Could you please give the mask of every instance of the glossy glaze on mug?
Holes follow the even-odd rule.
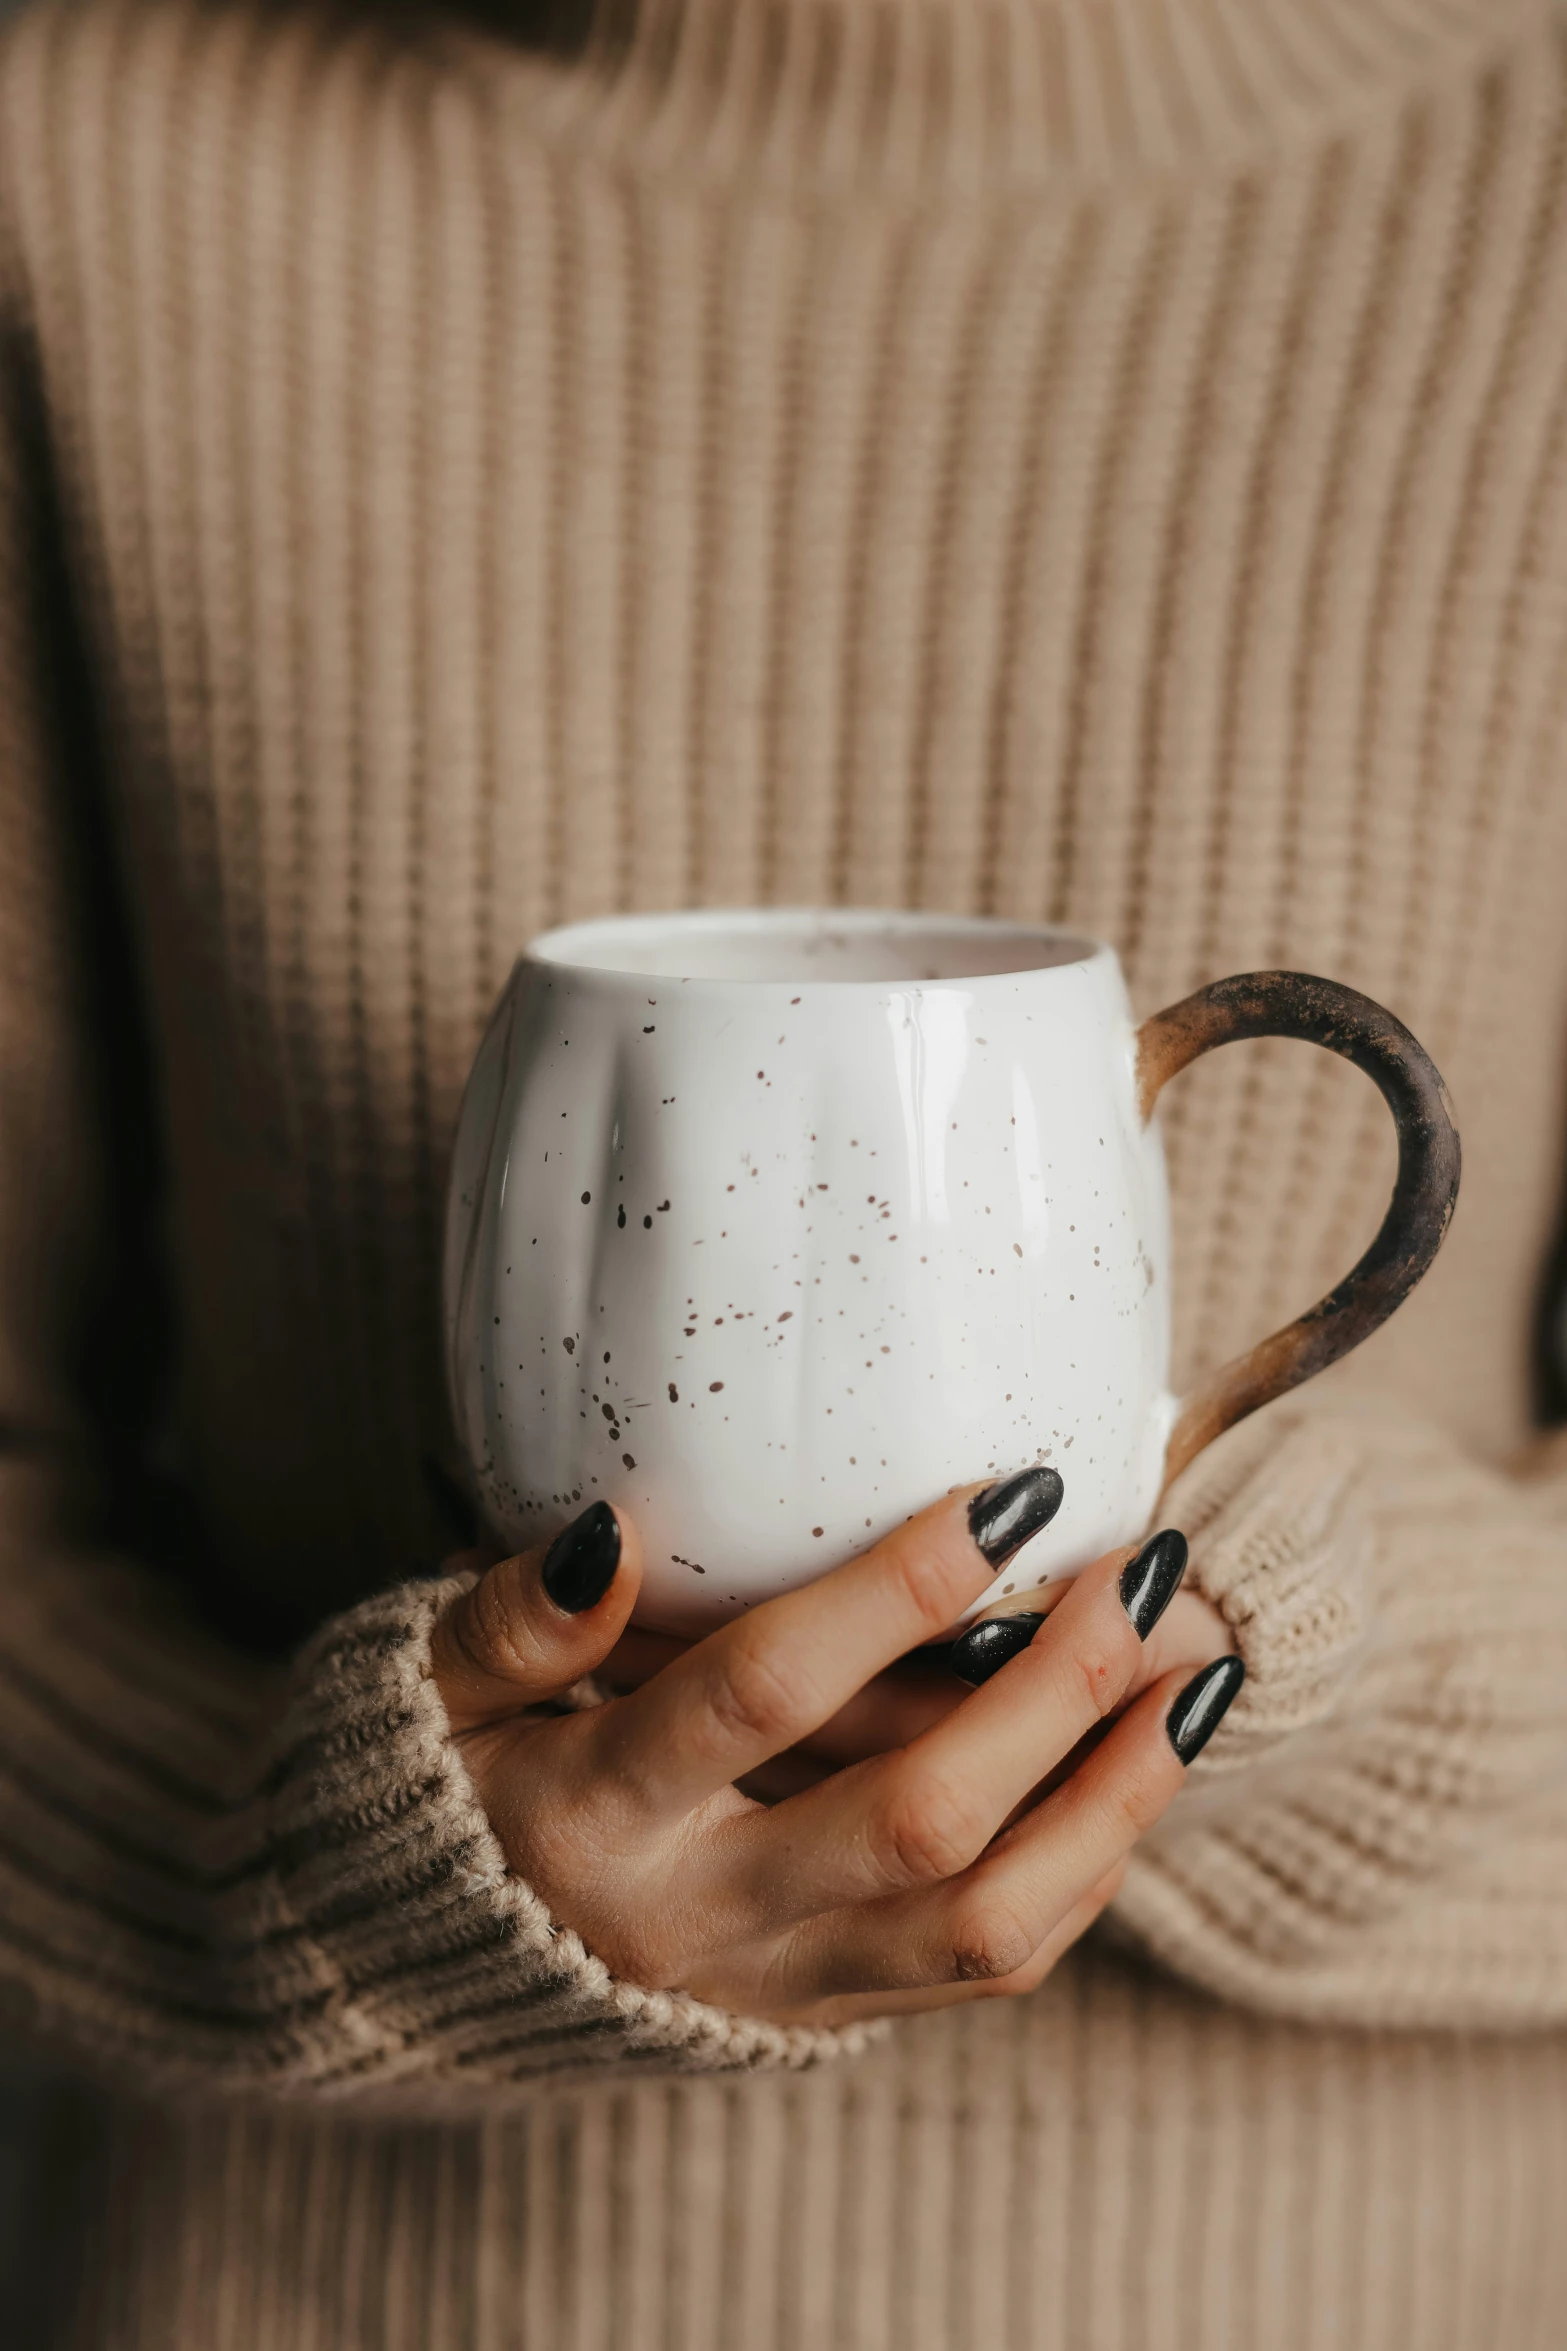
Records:
[[[622,1502],[638,1519],[647,1560],[641,1621],[694,1631],[823,1572],[953,1486],[1047,1460],[1065,1480],[1061,1510],[1000,1575],[984,1604],[1068,1574],[1146,1526],[1170,1429],[1168,1205],[1159,1133],[1139,1113],[1132,1014],[1113,951],[1061,932],[934,917],[786,912],[655,917],[579,925],[536,941],[514,971],[475,1065],[460,1123],[447,1236],[447,1346],[455,1418],[493,1531],[517,1547],[552,1534],[589,1500]]]

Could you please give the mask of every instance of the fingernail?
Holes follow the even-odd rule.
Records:
[[[545,1555],[541,1573],[544,1590],[556,1607],[569,1614],[582,1613],[600,1601],[613,1580],[620,1559],[621,1543],[618,1521],[608,1503],[601,1501],[591,1504],[552,1541]]]
[[[968,1524],[975,1543],[989,1564],[999,1570],[1023,1545],[1054,1518],[1064,1497],[1064,1481],[1054,1468],[1036,1466],[985,1489],[968,1506]]]
[[[1189,1765],[1210,1739],[1245,1680],[1245,1663],[1236,1655],[1217,1659],[1204,1668],[1178,1693],[1166,1716],[1166,1728],[1174,1752],[1183,1765]]]
[[[1122,1571],[1119,1581],[1120,1598],[1140,1639],[1145,1641],[1180,1584],[1186,1568],[1189,1550],[1184,1535],[1175,1528],[1161,1530],[1147,1541]]]
[[[1030,1644],[1044,1617],[1038,1613],[1022,1613],[978,1622],[952,1644],[948,1656],[949,1669],[961,1680],[978,1687]]]

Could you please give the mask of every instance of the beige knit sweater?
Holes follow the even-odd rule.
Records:
[[[724,2351],[1547,2346],[1567,2325],[1567,1473],[1524,1469],[1528,1321],[1552,1226],[1567,1040],[1567,54],[1545,8],[1523,0],[654,0],[502,22],[237,0],[85,0],[24,15],[0,51],[0,1943],[7,2017],[128,2085],[100,2110],[65,2339],[95,2346]],[[434,1283],[443,1162],[469,1054],[512,953],[539,924],[603,908],[760,899],[908,902],[1066,919],[1112,938],[1147,1009],[1220,972],[1278,962],[1333,973],[1394,1006],[1447,1072],[1466,1133],[1466,1199],[1437,1273],[1345,1374],[1241,1429],[1182,1482],[1175,1510],[1249,1664],[1244,1698],[1126,1883],[1114,1929],[1029,2002],[950,2011],[861,2054],[619,1983],[504,1870],[427,1679],[442,1429]],[[1304,1048],[1238,1047],[1170,1097],[1183,1378],[1236,1350],[1328,1283],[1372,1230],[1390,1174],[1385,1114],[1362,1079]],[[319,1625],[289,1670],[263,1652]]]

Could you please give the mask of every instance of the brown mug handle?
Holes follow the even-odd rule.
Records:
[[[1167,1081],[1201,1053],[1235,1039],[1277,1035],[1313,1042],[1354,1062],[1373,1078],[1392,1112],[1398,1139],[1398,1171],[1390,1205],[1377,1236],[1345,1279],[1300,1317],[1212,1375],[1182,1407],[1168,1441],[1164,1473],[1167,1484],[1211,1441],[1243,1418],[1341,1359],[1387,1319],[1429,1269],[1450,1224],[1460,1181],[1460,1145],[1445,1084],[1428,1055],[1407,1028],[1385,1009],[1352,989],[1301,972],[1263,971],[1220,980],[1146,1020],[1137,1033],[1137,1084],[1145,1123]]]

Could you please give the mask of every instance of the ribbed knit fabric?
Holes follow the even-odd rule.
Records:
[[[662,0],[544,10],[538,23],[198,0],[85,0],[28,14],[0,48],[0,1940],[6,2014],[167,2101],[174,2087],[307,2102],[194,2116],[128,2099],[105,2107],[71,2271],[82,2345],[843,2346],[1546,2346],[1566,2325],[1567,1471],[1551,1456],[1525,1476],[1528,1326],[1558,1183],[1567,938],[1567,78],[1554,13],[1518,0]],[[1224,971],[1291,963],[1361,986],[1407,1018],[1448,1075],[1466,1136],[1465,1196],[1448,1250],[1418,1298],[1340,1377],[1245,1426],[1189,1471],[1171,1505],[1249,1663],[1245,1693],[1090,1949],[1031,2001],[911,2022],[869,2053],[620,1985],[505,1872],[427,1679],[442,1425],[434,1284],[444,1159],[468,1058],[511,954],[542,922],[617,906],[790,899],[938,905],[1062,919],[1111,937],[1147,1010]],[[1385,1112],[1352,1071],[1290,1047],[1241,1048],[1170,1092],[1182,1380],[1240,1348],[1340,1274],[1375,1223],[1391,1172]],[[170,1329],[179,1382],[156,1457],[197,1510],[125,1531],[129,1465],[145,1451]],[[286,1672],[256,1662],[260,1633],[319,1627]]]
[[[359,2130],[277,2114],[178,2122],[149,2109],[120,2108],[76,2175],[77,2205],[87,2210],[79,2342],[287,2346],[293,2351],[372,2343],[389,2351],[468,2351],[473,2344],[691,2351],[949,2351],[952,2345],[1093,2346],[1095,2351],[1335,2351],[1372,2342],[1423,2351],[1559,2344],[1563,2303],[1559,2213],[1567,2150],[1567,2073],[1561,2041],[1381,2038],[1267,2026],[1105,1963],[1069,1966],[1038,2000],[973,2009],[924,2041],[809,2074],[542,2098],[518,2116],[464,2128]]]

